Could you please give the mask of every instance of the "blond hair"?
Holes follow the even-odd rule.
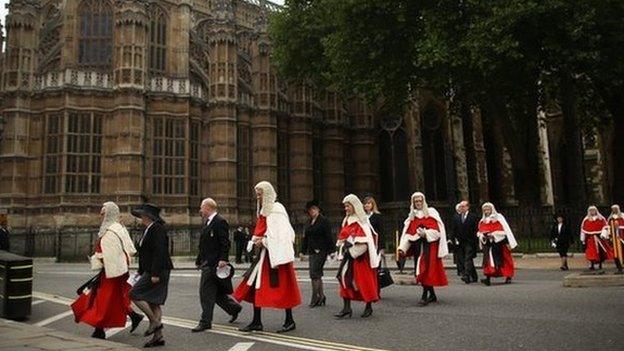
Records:
[[[369,203],[369,201],[372,205],[372,213],[380,214],[380,212],[378,208],[378,206],[374,197],[370,196],[366,196],[364,199],[364,204]]]

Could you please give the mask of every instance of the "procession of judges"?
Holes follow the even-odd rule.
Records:
[[[229,262],[230,242],[228,221],[218,213],[218,204],[211,198],[203,199],[199,209],[203,223],[195,266],[200,270],[199,299],[202,311],[197,325],[191,332],[200,332],[211,329],[215,304],[230,315],[229,323],[236,323],[245,301],[253,310],[253,319],[239,329],[244,332],[263,331],[262,310],[275,309],[284,310],[284,321],[276,333],[286,333],[297,329],[293,310],[303,302],[295,269],[295,234],[286,209],[278,200],[278,195],[270,182],[262,181],[254,187],[257,203],[257,216],[254,228],[248,236],[240,226],[235,237],[237,262],[250,259],[250,266],[242,275],[242,280],[235,288],[232,283],[234,268]],[[101,210],[102,222],[90,262],[97,275],[77,289],[78,297],[71,306],[77,323],[82,322],[94,327],[92,337],[105,339],[107,328],[125,327],[127,319],[131,321],[130,332],[134,332],[146,316],[149,323],[143,334],[150,338],[143,347],[157,347],[165,344],[162,306],[167,301],[170,273],[173,267],[170,255],[167,228],[158,207],[152,204],[143,204],[131,210],[132,215],[139,219],[145,229],[139,240],[134,243],[127,230],[120,222],[120,209],[114,202],[105,202]],[[514,263],[511,251],[519,245],[505,217],[488,201],[481,206],[481,217],[471,209],[467,201],[459,202],[451,224],[447,227],[436,209],[428,205],[425,194],[416,191],[409,200],[409,212],[404,222],[396,253],[397,264],[413,256],[415,282],[423,287],[418,306],[429,306],[438,301],[437,288],[449,285],[442,259],[449,253],[449,246],[453,247],[457,273],[465,284],[479,282],[478,274],[473,261],[478,251],[483,252],[481,283],[490,287],[493,278],[502,278],[505,285],[511,283],[514,276]],[[336,237],[318,202],[310,201],[305,205],[309,220],[304,230],[301,253],[309,256],[309,276],[312,287],[309,308],[324,307],[328,298],[323,287],[324,266],[329,258],[340,262],[336,277],[343,306],[334,316],[338,319],[353,317],[354,308],[361,309],[360,318],[370,318],[373,314],[373,304],[380,300],[381,288],[390,284],[383,251],[384,234],[381,227],[381,216],[374,198],[369,196],[362,200],[351,193],[342,200],[345,214]],[[622,247],[624,243],[624,213],[614,204],[607,219],[594,206],[590,206],[581,226],[580,239],[584,245],[590,271],[601,267],[605,260],[614,260],[618,273],[622,272]],[[567,251],[575,239],[562,214],[557,214],[550,232],[551,245],[556,248],[562,260],[561,269],[568,270]],[[132,257],[138,257],[138,271],[132,274],[129,269]],[[0,243],[5,244],[6,230],[3,223]]]

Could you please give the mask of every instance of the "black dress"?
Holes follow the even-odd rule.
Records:
[[[331,226],[328,219],[324,215],[319,215],[314,222],[309,224],[307,228],[305,229],[302,244],[302,252],[309,255],[309,271],[310,279],[321,279],[323,275],[323,270],[327,256],[334,248],[335,243],[331,231]]]
[[[554,223],[551,229],[550,240],[555,243],[557,252],[559,253],[560,257],[566,257],[570,246],[574,241],[574,237],[571,232],[570,228],[565,221],[562,225],[561,230],[558,229],[558,223]]]
[[[378,235],[377,250],[378,252],[383,249],[385,249],[385,236],[382,229],[382,225],[381,214],[377,213],[373,213],[369,218],[369,221],[371,225],[377,234]]]
[[[155,222],[149,228],[143,237],[138,246],[139,265],[138,272],[140,276],[139,280],[134,286],[130,292],[131,300],[144,301],[154,305],[163,305],[167,297],[170,272],[173,267],[169,252],[169,242],[166,228],[162,224]],[[151,282],[151,277],[159,277],[159,282],[155,284]]]

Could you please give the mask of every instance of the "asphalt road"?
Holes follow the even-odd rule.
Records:
[[[305,304],[294,311],[298,329],[285,336],[269,332],[246,334],[238,332],[236,328],[250,322],[252,309],[247,303],[238,321],[235,325],[227,325],[228,316],[219,308],[215,308],[215,330],[193,335],[189,329],[194,327],[199,316],[198,288],[199,274],[193,271],[173,271],[171,281],[170,294],[164,310],[167,323],[164,331],[167,344],[162,350],[230,350],[234,351],[289,350],[497,350],[624,350],[624,287],[586,288],[566,288],[562,287],[563,271],[519,270],[513,283],[509,285],[496,284],[490,287],[473,284],[466,286],[449,269],[450,286],[436,290],[440,302],[423,308],[416,305],[422,289],[417,286],[392,286],[382,291],[382,300],[374,305],[374,316],[368,319],[358,318],[364,305],[354,302],[354,318],[346,320],[335,320],[332,315],[342,308],[332,271],[327,273],[325,288],[328,297],[327,306],[310,310]],[[32,315],[28,323],[39,324],[89,337],[92,331],[88,326],[74,323],[72,316],[66,312],[77,287],[92,274],[86,264],[40,264],[35,266],[35,295]],[[146,341],[141,335],[148,323],[144,323],[135,334],[129,334],[127,330],[112,330],[111,340],[140,347]],[[266,310],[263,314],[265,330],[274,331],[283,323],[283,312],[276,310]],[[306,304],[311,290],[305,271],[299,271],[301,287]]]

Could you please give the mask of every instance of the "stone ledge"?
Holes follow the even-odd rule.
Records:
[[[49,350],[53,351],[70,350],[94,350],[111,351],[115,350],[122,351],[138,351],[138,349],[124,344],[103,340],[82,337],[68,333],[57,331],[53,329],[16,322],[0,318],[0,350],[11,350],[20,349],[37,351],[38,350]]]
[[[564,287],[572,287],[576,288],[589,287],[599,287],[620,286],[624,286],[624,275],[620,274],[614,274],[606,272],[603,274],[573,273],[566,276],[563,282]]]

